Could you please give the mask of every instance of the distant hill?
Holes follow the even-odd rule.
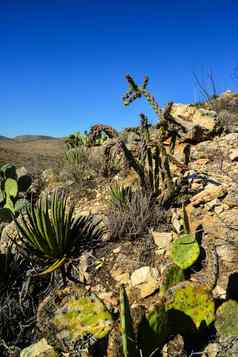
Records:
[[[0,140],[10,140],[8,137],[0,135]]]
[[[42,135],[19,135],[15,137],[14,136],[14,140],[19,141],[27,141],[44,140],[57,140],[58,138],[50,136]]]

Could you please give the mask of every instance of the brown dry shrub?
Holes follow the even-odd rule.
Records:
[[[132,196],[122,205],[118,205],[111,202],[106,215],[107,217],[107,225],[110,239],[114,241],[124,239],[130,239],[132,240],[147,234],[151,228],[158,228],[169,229],[169,213],[163,209],[149,196],[143,193],[139,190],[133,192]]]

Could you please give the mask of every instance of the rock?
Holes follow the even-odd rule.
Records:
[[[159,274],[157,269],[156,268],[152,268],[149,266],[145,266],[138,269],[132,273],[130,283],[131,281],[131,285],[133,288],[137,288],[140,292],[140,293],[141,298],[144,298],[150,295],[156,291],[159,287],[160,286],[159,281]]]
[[[157,247],[156,252],[156,254],[161,255],[165,254],[165,253],[169,254],[169,247],[171,242],[173,238],[173,236],[172,232],[160,232],[152,231],[151,233],[155,243]]]
[[[227,189],[226,187],[222,185],[219,186],[214,185],[208,186],[207,185],[206,189],[192,197],[191,202],[192,206],[196,206],[202,203],[206,203],[214,200],[223,196],[227,193]]]
[[[38,342],[33,344],[28,347],[23,349],[20,354],[20,357],[57,357],[57,355],[52,346],[50,346],[47,342],[45,338],[43,338]]]
[[[187,132],[186,134],[182,133],[182,137],[181,141],[188,141],[193,143],[197,143],[208,139],[214,135],[216,131],[218,124],[219,124],[216,112],[199,108],[199,109],[194,106],[185,104],[174,104],[172,108],[171,113],[175,120],[185,128]]]
[[[218,200],[220,199],[218,199],[217,198],[213,200],[208,202],[206,205],[206,208],[209,210],[207,211],[212,211],[215,207],[220,205],[222,203]]]
[[[218,356],[219,348],[219,344],[215,343],[210,343],[206,348],[203,353],[202,357],[216,357]]]
[[[186,356],[185,352],[184,351],[184,343],[183,338],[181,335],[177,335],[167,343],[164,346],[162,352],[162,357],[167,357],[171,356],[176,357],[181,357]]]
[[[238,159],[238,149],[234,149],[234,151],[233,149],[229,156],[232,161],[237,161]]]
[[[112,270],[111,275],[115,281],[119,283],[119,285],[125,284],[123,285],[128,285],[128,284],[130,280],[130,276],[128,272],[114,271],[113,272]]]
[[[26,168],[22,166],[23,167],[17,168],[16,173],[17,173],[17,177],[23,176],[28,174],[28,172]]]
[[[180,234],[181,233],[183,229],[183,224],[182,226],[181,219],[180,210],[176,209],[172,209],[172,217],[171,222],[174,229],[177,234]]]
[[[0,252],[1,254],[5,254],[6,253],[9,246],[12,242],[13,241],[18,239],[18,235],[16,227],[14,221],[5,226],[3,229],[1,236],[0,243]],[[12,251],[15,252],[14,248]],[[12,238],[9,238],[10,237]]]

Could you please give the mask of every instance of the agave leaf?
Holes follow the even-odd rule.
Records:
[[[52,263],[48,266],[43,269],[44,270],[39,273],[37,275],[41,276],[49,273],[51,273],[57,269],[65,263],[66,257],[62,257],[64,258],[58,259]]]

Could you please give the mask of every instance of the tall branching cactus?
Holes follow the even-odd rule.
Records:
[[[123,101],[125,105],[129,105],[138,98],[144,96],[154,111],[158,119],[157,130],[158,128],[158,138],[153,140],[150,136],[149,124],[146,116],[141,113],[140,134],[140,141],[139,150],[135,153],[130,149],[118,134],[110,127],[97,125],[91,128],[90,135],[93,139],[98,135],[98,131],[110,128],[110,135],[108,135],[110,139],[105,147],[104,151],[107,163],[110,157],[112,148],[116,145],[118,153],[123,153],[127,166],[131,168],[135,171],[139,178],[140,185],[143,191],[152,194],[153,197],[159,197],[161,205],[166,205],[170,202],[175,190],[170,169],[170,161],[184,169],[184,165],[179,163],[172,155],[178,135],[177,125],[170,113],[173,103],[169,103],[163,111],[157,102],[147,89],[149,79],[146,76],[141,86],[137,85],[132,77],[127,74],[126,78],[128,82],[129,88],[127,92],[123,97]],[[170,147],[168,153],[164,145],[164,141],[170,138]]]

